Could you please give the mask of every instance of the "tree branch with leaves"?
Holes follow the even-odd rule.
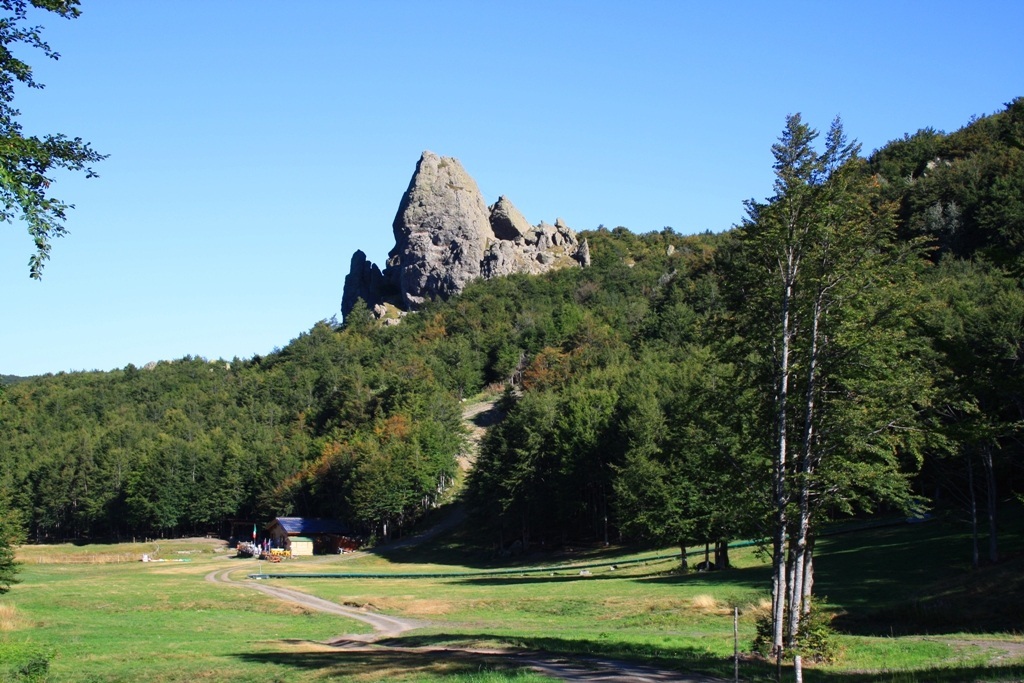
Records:
[[[90,165],[106,158],[79,137],[72,138],[62,134],[26,135],[19,121],[20,111],[14,107],[15,89],[18,83],[30,88],[42,89],[43,85],[35,80],[31,66],[13,53],[12,48],[23,46],[40,50],[46,57],[56,60],[61,56],[42,39],[42,26],[27,24],[32,8],[47,11],[67,19],[79,17],[78,0],[0,0],[0,98],[0,221],[11,222],[19,218],[25,221],[35,249],[28,261],[30,277],[40,280],[45,262],[49,259],[53,239],[68,234],[65,225],[68,210],[74,206],[49,194],[55,171],[85,172],[87,178],[96,176]]]

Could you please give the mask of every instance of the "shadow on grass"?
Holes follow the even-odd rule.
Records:
[[[851,611],[882,606],[907,599],[908,594],[924,589],[932,582],[961,573],[967,568],[962,562],[958,563],[951,550],[963,541],[958,529],[938,521],[926,524],[874,530],[865,534],[852,534],[820,539],[816,552],[815,575],[815,592],[829,597],[830,602]]]
[[[899,671],[873,672],[839,672],[811,669],[804,669],[804,680],[810,683],[962,683],[969,681],[981,683],[1012,682],[1024,680],[1024,664],[994,664],[986,666],[971,666],[951,668],[924,668]],[[784,671],[783,680],[792,680],[792,674]]]
[[[271,665],[297,671],[316,672],[325,679],[342,676],[363,677],[367,680],[375,680],[373,674],[387,671],[389,675],[446,677],[480,673],[482,671],[499,671],[510,672],[525,668],[525,664],[513,657],[452,651],[413,652],[386,648],[370,651],[365,650],[351,651],[340,648],[329,652],[283,652],[245,653],[237,656],[240,660],[265,665]],[[276,680],[289,680],[286,673]]]
[[[464,504],[453,501],[431,511],[404,537],[369,548],[368,552],[384,558],[393,563],[427,564],[444,565],[482,570],[502,566],[490,553],[481,547],[465,522]]]
[[[574,661],[583,664],[601,662],[605,667],[617,665],[622,672],[633,666],[688,672],[732,680],[734,663],[731,658],[717,657],[697,648],[624,642],[612,639],[589,640],[542,637],[513,638],[491,634],[447,634],[442,633],[399,637],[378,641],[373,649],[348,649],[352,645],[365,645],[361,643],[340,643],[334,651],[245,653],[237,655],[240,660],[305,671],[315,671],[325,676],[365,676],[386,670],[390,676],[405,675],[456,676],[483,671],[513,671],[526,668],[534,661]],[[849,672],[810,667],[804,668],[807,683],[863,683],[883,681],[894,683],[959,683],[963,681],[1018,681],[1024,679],[1024,664],[1005,663],[985,666],[939,667],[877,672]],[[775,680],[775,666],[763,660],[746,657],[740,663],[741,681],[766,682]],[[783,667],[783,680],[792,680],[793,673],[789,665]],[[495,647],[507,647],[509,652],[494,652]],[[589,680],[581,676],[571,680]]]
[[[567,566],[553,567],[549,570],[534,566],[524,567],[521,573],[513,569],[490,575],[478,575],[462,578],[456,575],[446,577],[455,582],[467,585],[482,586],[501,586],[564,583],[583,581],[629,581],[675,585],[737,586],[745,588],[764,589],[770,579],[767,568],[732,569],[723,571],[679,573],[665,568],[672,561],[651,561],[651,568],[626,565],[613,570],[608,566],[587,565],[586,569],[577,570]]]
[[[872,609],[841,614],[834,622],[835,627],[848,632],[869,635],[919,635],[965,633],[1019,633],[1024,623],[1024,553],[998,564],[971,571],[929,584],[926,590],[912,592],[906,599]]]
[[[482,539],[472,525],[461,521],[424,540],[418,541],[415,532],[408,537],[372,548],[370,552],[396,564],[429,564],[477,570],[527,568],[547,565],[605,563],[613,564],[624,555],[664,552],[664,548],[653,546],[603,546],[589,547],[584,544],[546,550],[536,550],[516,556],[501,556]],[[455,503],[435,512],[419,526],[428,532],[435,524],[444,525],[446,518],[462,514],[459,508],[461,504]]]
[[[748,568],[736,568],[706,572],[664,573],[648,577],[641,577],[637,579],[644,582],[670,585],[695,584],[702,584],[712,586],[736,586],[763,590],[767,593],[770,589],[771,583],[771,567],[750,567]]]
[[[491,577],[466,578],[458,581],[458,583],[477,586],[498,586],[544,584],[579,582],[584,580],[593,581],[634,579],[639,577],[634,576],[628,577],[618,576],[608,573],[599,575],[593,575],[584,577],[579,575],[555,576],[540,574],[528,576],[516,575],[506,575]]]
[[[865,635],[919,635],[973,632],[978,633],[1019,632],[1023,624],[1020,614],[1024,614],[1024,553],[1019,552],[1000,563],[974,570],[964,555],[969,548],[969,534],[964,525],[946,521],[935,522],[876,530],[867,533],[821,539],[816,555],[815,594],[827,597],[828,604],[842,611],[832,625],[844,632]],[[1015,550],[1019,532],[1004,534],[1004,545]]]
[[[328,675],[356,675],[388,670],[389,675],[427,673],[438,676],[463,674],[482,670],[515,670],[527,667],[536,661],[575,661],[585,665],[619,666],[623,671],[632,666],[665,669],[681,672],[696,672],[717,676],[732,675],[732,661],[711,656],[705,651],[689,647],[653,646],[610,640],[581,640],[541,637],[512,638],[491,634],[442,634],[404,636],[376,641],[372,650],[350,648],[354,643],[342,642],[334,652],[312,652],[246,653],[236,656],[244,661],[318,671]],[[508,652],[494,652],[495,648],[507,648]],[[591,680],[588,676],[570,680]]]

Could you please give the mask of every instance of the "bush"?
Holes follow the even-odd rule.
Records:
[[[8,643],[9,644],[0,644],[0,683],[42,683],[48,679],[50,661],[52,657],[51,653],[36,648],[19,646]]]
[[[800,654],[805,662],[828,663],[834,662],[840,657],[841,651],[837,631],[832,627],[833,613],[813,605],[811,611],[802,618],[795,643],[784,652],[785,659],[790,660],[796,654]],[[768,611],[761,614],[756,620],[756,636],[752,645],[753,651],[766,658],[771,658],[772,632],[772,613]]]
[[[810,613],[804,616],[801,622],[796,645],[792,649],[802,655],[805,661],[821,663],[833,663],[840,657],[841,651],[837,632],[833,627],[831,623],[836,614],[812,605],[812,609]]]

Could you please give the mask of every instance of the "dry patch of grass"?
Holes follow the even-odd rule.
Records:
[[[741,613],[745,615],[750,615],[756,618],[763,616],[771,615],[771,600],[769,599],[762,598],[758,603],[745,606],[740,609]]]
[[[135,562],[140,561],[140,555],[132,553],[66,553],[58,552],[36,553],[19,550],[16,557],[20,562],[35,564],[107,564]]]
[[[117,564],[139,562],[145,553],[152,558],[166,561],[170,565],[179,565],[183,563],[170,560],[184,560],[228,552],[227,543],[219,539],[193,538],[117,544],[90,544],[78,545],[70,543],[57,544],[23,545],[16,548],[16,560],[26,564],[51,564],[72,565],[95,564]]]
[[[280,601],[275,604],[271,604],[261,605],[258,611],[277,615],[290,616],[308,616],[317,614],[318,612],[309,608],[290,602]]]
[[[387,613],[399,613],[410,616],[421,616],[430,614],[437,615],[449,613],[452,609],[451,602],[446,600],[419,598],[412,596],[375,596],[374,601],[367,601],[355,596],[344,601],[344,605],[367,611],[377,611]]]
[[[452,604],[448,601],[424,599],[419,599],[410,601],[404,604],[403,613],[410,616],[419,617],[436,616],[448,614],[453,610]]]
[[[733,611],[733,604],[708,594],[700,594],[693,597],[690,606],[697,613],[708,615],[730,615]],[[769,614],[771,609],[771,601],[762,598],[755,604],[737,605],[740,613],[745,616],[752,616],[756,617]]]
[[[695,611],[708,614],[722,613],[723,609],[722,604],[714,596],[707,594],[701,594],[693,597],[691,601],[691,606]]]
[[[0,604],[0,632],[9,632],[18,630],[26,624],[20,617],[15,606],[8,604]]]

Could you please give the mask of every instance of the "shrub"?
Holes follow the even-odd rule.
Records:
[[[785,650],[785,658],[790,661],[795,654],[800,654],[806,662],[827,663],[835,662],[839,658],[841,651],[837,631],[832,627],[833,613],[813,605],[811,611],[802,618],[795,643]],[[753,651],[766,658],[771,657],[772,631],[772,612],[769,610],[760,614],[756,621],[756,636],[752,645]]]
[[[49,672],[49,664],[52,657],[52,653],[35,648],[18,646],[19,645],[7,644],[0,644],[0,683],[40,683],[47,680]]]

